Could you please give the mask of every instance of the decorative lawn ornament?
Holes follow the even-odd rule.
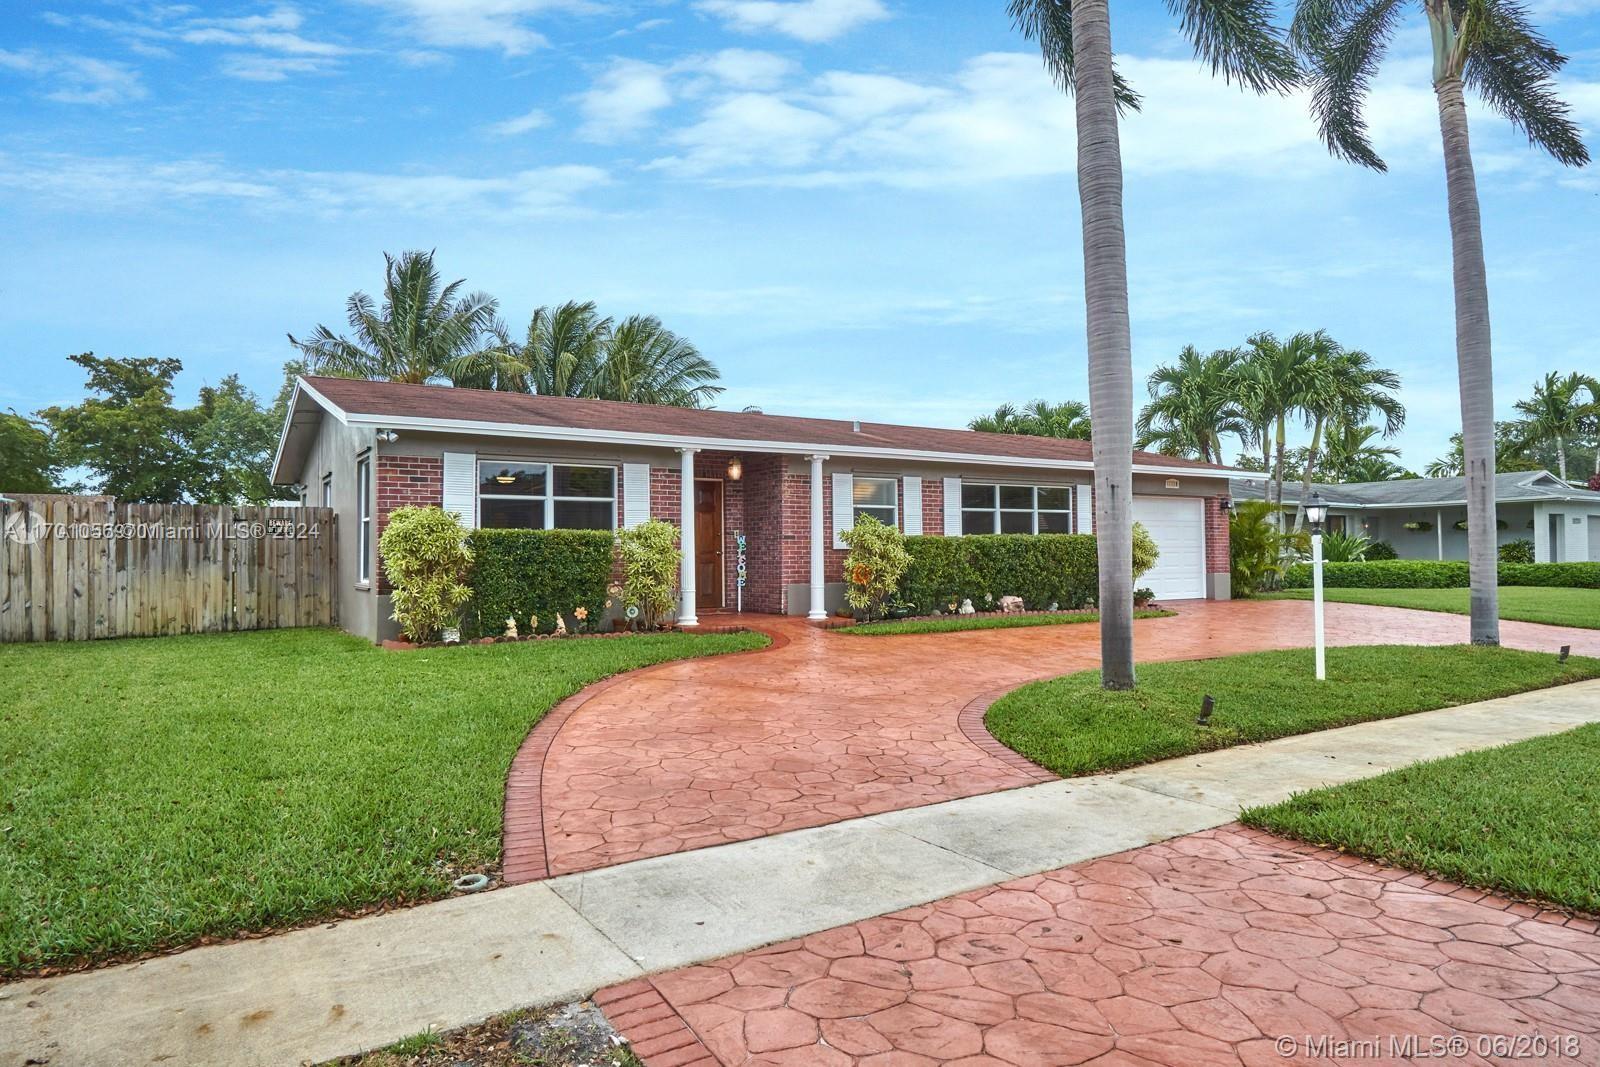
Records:
[[[558,637],[565,637],[568,633],[567,627],[563,616],[558,612],[556,615],[556,621],[553,633]]]
[[[966,598],[960,602],[959,613],[963,615],[972,615],[977,613],[970,598]]]
[[[505,622],[504,636],[508,638],[517,638],[519,634],[517,623],[514,616],[508,616]]]

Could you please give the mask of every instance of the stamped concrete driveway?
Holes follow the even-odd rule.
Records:
[[[595,998],[648,1067],[723,1065],[727,1067],[1034,1067],[1085,1063],[1109,1067],[1266,1067],[1277,1064],[1531,1063],[1600,1064],[1600,941],[1595,924],[1266,835],[1233,825],[980,890],[602,991]]]
[[[1053,777],[995,742],[982,727],[982,712],[994,697],[1027,681],[1098,666],[1098,626],[1081,624],[940,634],[865,637],[822,631],[794,618],[763,616],[749,620],[775,637],[774,646],[761,652],[666,664],[599,683],[554,709],[528,738],[508,775],[504,876],[520,882],[1020,786]],[[1136,621],[1136,655],[1143,661],[1200,658],[1309,644],[1311,606],[1303,601],[1185,602],[1176,617]],[[1467,641],[1469,623],[1463,616],[1352,604],[1327,605],[1330,644],[1404,643],[1439,644]],[[1600,655],[1600,633],[1505,621],[1501,636],[1509,646],[1547,650],[1569,643],[1578,654]]]

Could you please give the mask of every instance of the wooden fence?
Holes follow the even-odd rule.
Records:
[[[333,509],[196,505],[117,504],[103,497],[41,497],[0,503],[0,642],[71,640],[213,632],[332,624],[336,623],[336,533]]]

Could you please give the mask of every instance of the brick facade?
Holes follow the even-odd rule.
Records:
[[[923,534],[928,535],[944,536],[944,489],[943,480],[939,478],[923,478],[922,483],[923,511]]]
[[[1230,550],[1229,515],[1222,502],[1224,498],[1212,496],[1204,498],[1204,515],[1206,554],[1206,570],[1208,574],[1227,574],[1231,572]]]
[[[378,455],[376,459],[375,484],[375,538],[381,538],[390,514],[398,508],[412,506],[420,507],[443,504],[443,465],[440,459],[392,455]],[[375,566],[379,593],[389,593],[390,587],[383,573],[380,556]]]

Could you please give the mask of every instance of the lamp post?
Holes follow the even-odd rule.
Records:
[[[1316,680],[1326,680],[1322,539],[1323,525],[1327,515],[1327,507],[1318,493],[1313,492],[1306,508],[1306,516],[1310,524],[1312,552],[1313,578],[1315,668]]]

